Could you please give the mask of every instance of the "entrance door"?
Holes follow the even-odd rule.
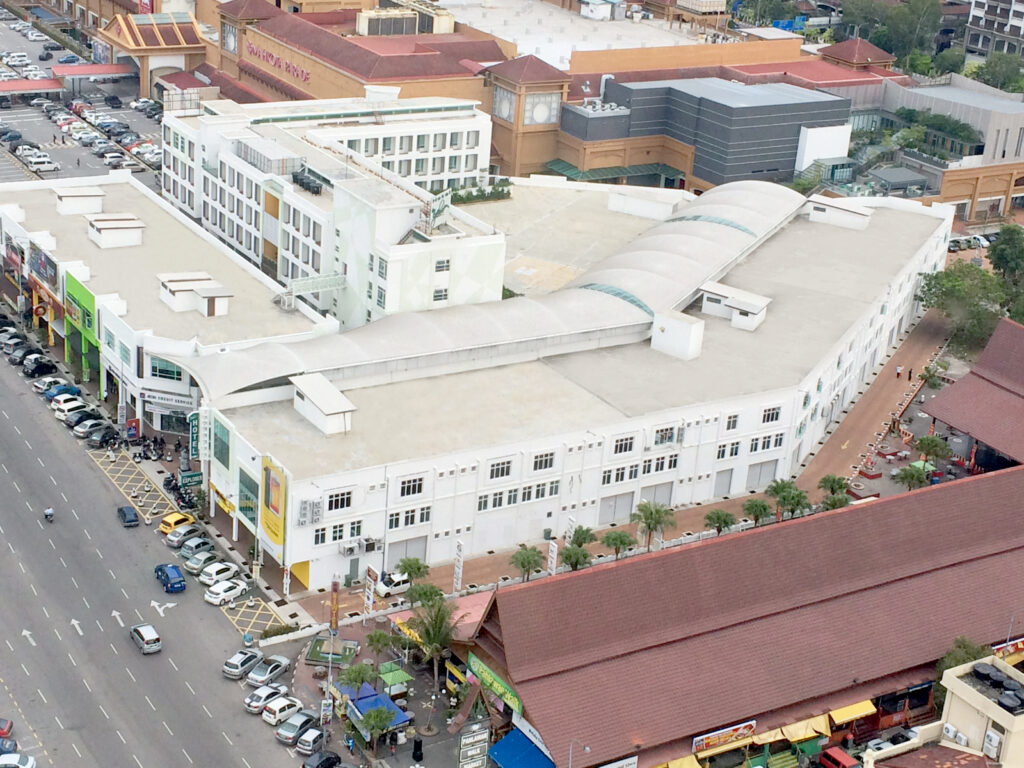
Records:
[[[642,488],[640,498],[649,502],[667,505],[671,505],[672,487],[672,482],[659,484]]]
[[[771,481],[775,479],[777,467],[777,459],[758,463],[749,466],[746,488],[751,491],[759,490],[768,485]]]
[[[633,502],[634,492],[629,492],[608,497],[602,498],[599,513],[599,525],[608,525],[613,522],[628,522],[630,516],[633,510]]]
[[[357,557],[352,557],[349,561],[349,576],[351,581],[357,581],[360,577],[360,559]]]
[[[731,489],[733,470],[732,468],[718,471],[715,476],[713,496],[722,497],[729,495]]]
[[[385,569],[391,571],[397,564],[402,559],[406,557],[415,557],[426,563],[426,556],[427,536],[395,542],[389,542]]]

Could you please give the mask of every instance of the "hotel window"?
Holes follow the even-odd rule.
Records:
[[[623,482],[625,478],[625,467],[619,467],[615,469],[615,483]]]
[[[729,456],[734,457],[738,456],[740,451],[740,441],[730,443],[729,448]]]
[[[507,491],[507,505],[513,505],[517,503],[518,489],[513,488]]]
[[[233,26],[222,22],[221,29],[221,44],[223,49],[233,54],[237,54],[237,29]]]
[[[511,460],[505,460],[501,461],[495,462],[490,465],[489,476],[492,480],[510,476],[511,472]]]
[[[104,342],[106,346],[110,348],[114,348],[115,340],[113,333],[110,330],[104,329]]]
[[[362,520],[358,520],[349,522],[349,534],[350,538],[356,538],[362,534]]]
[[[751,439],[750,446],[750,453],[754,453],[758,452],[759,448],[760,442],[759,438],[755,437]]]
[[[366,139],[364,143],[364,154],[368,156],[372,156],[377,154],[378,143],[378,139],[373,138],[371,139]]]
[[[433,150],[438,151],[445,149],[447,135],[444,133],[438,133],[433,135]]]
[[[435,262],[435,272],[448,272],[450,268],[450,259],[442,259]]]
[[[382,140],[382,152],[385,154],[394,154],[394,141],[393,137],[384,137]]]
[[[762,417],[762,423],[770,423],[779,421],[781,414],[781,407],[771,407],[763,410]]]
[[[658,457],[655,461],[655,472],[659,472],[664,471],[665,467],[665,457],[661,456],[663,457]]]
[[[491,501],[493,510],[499,508],[503,506],[504,492],[494,492]]]
[[[465,159],[465,163],[464,170],[468,172],[471,171],[475,171],[477,168],[477,157],[474,153],[473,155],[466,155]]]
[[[541,471],[553,468],[554,452],[545,452],[534,456],[533,465],[533,471]]]
[[[460,148],[462,136],[461,137],[461,132],[452,132],[449,137],[449,143],[451,148],[456,149]]]
[[[213,440],[214,458],[225,468],[229,467],[230,455],[230,437],[228,428],[218,420],[214,418],[213,431]]]
[[[602,485],[606,485],[611,484],[612,474],[611,470],[604,470],[602,474]],[[525,494],[524,499],[525,501]]]
[[[448,168],[449,172],[456,172],[459,170],[460,160],[460,155],[450,155],[448,161]]]
[[[720,444],[717,448],[716,458],[720,460],[725,458],[727,454],[727,444]]]
[[[418,478],[414,478],[400,481],[400,496],[403,497],[420,494],[423,490],[423,477]]]
[[[419,509],[419,523],[426,523],[430,521],[431,513],[431,507],[427,506]]]
[[[613,450],[614,454],[618,454],[627,453],[633,450],[634,442],[634,437],[626,437],[624,438],[619,438],[615,440]]]
[[[326,543],[326,528],[323,527],[315,529],[314,534],[314,545],[320,545]]]
[[[332,541],[339,541],[344,539],[345,524],[342,523],[332,525]]]
[[[727,417],[726,424],[726,430],[728,431],[735,430],[738,425],[738,414],[732,414]]]
[[[629,471],[628,475],[630,480],[637,479],[639,472],[639,464],[634,464],[629,467]]]
[[[426,158],[420,158],[415,160],[415,175],[424,175],[426,172]]]
[[[434,174],[438,174],[443,173],[444,169],[444,157],[437,157],[432,160],[431,167],[431,172]],[[434,182],[439,186],[440,186],[440,182]]]
[[[409,509],[404,512],[404,525],[409,526],[416,524],[416,509]]]
[[[767,450],[771,448],[772,439],[770,435],[764,435],[761,440],[761,450]]]
[[[535,487],[535,495],[538,500],[545,497],[547,488],[542,482]]]
[[[175,381],[182,381],[182,372],[181,368],[167,361],[157,357],[151,357],[151,376],[155,378],[165,379]]]
[[[386,292],[384,288],[378,286],[377,291],[377,305],[382,308],[385,308],[386,302]]]
[[[388,264],[386,260],[381,257],[378,262],[378,274],[380,278],[385,279],[387,278],[388,270]]]
[[[533,492],[533,486],[525,486],[522,490],[522,501],[525,502],[531,501]]]
[[[433,292],[433,301],[443,301],[447,300],[448,296],[448,289],[435,289]]]
[[[480,132],[478,131],[467,131],[467,137],[466,144],[467,148],[474,148],[478,146],[479,142]]]
[[[783,433],[777,433],[774,437],[774,447],[779,448],[783,446],[785,434]]]
[[[131,364],[131,352],[128,346],[121,342],[119,344],[119,353],[121,361],[126,364]]]
[[[560,486],[560,481],[555,480],[550,482],[548,492],[549,496],[554,496],[558,495]]]
[[[478,497],[478,511],[485,511],[488,509],[489,495],[482,495]]]
[[[677,468],[678,464],[678,454],[672,454],[668,456],[668,469],[673,469]]]
[[[347,141],[347,145],[348,149],[357,152],[359,151],[360,141],[359,139],[351,139]]]
[[[645,459],[642,463],[642,473],[646,475],[651,473],[653,463],[652,459]]]
[[[399,140],[399,149],[401,153],[407,153],[412,151],[413,141],[413,136],[402,136]]]
[[[398,170],[399,175],[405,177],[410,175],[411,167],[411,160],[406,159],[399,161]]]
[[[388,530],[391,530],[399,528],[401,520],[400,512],[394,511],[388,514],[387,526]]]
[[[351,507],[352,498],[352,494],[349,490],[345,492],[335,492],[328,495],[327,504],[328,511],[335,511],[341,509],[345,509]]]

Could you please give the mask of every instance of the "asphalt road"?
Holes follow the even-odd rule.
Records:
[[[43,766],[137,766],[143,768],[182,766],[264,768],[297,764],[273,738],[273,729],[241,708],[246,688],[219,675],[222,661],[241,645],[239,635],[219,609],[202,602],[202,586],[191,576],[186,592],[165,596],[152,573],[156,563],[179,561],[154,528],[121,529],[114,511],[122,499],[83,450],[14,367],[0,363],[0,573],[8,607],[0,631],[0,716],[15,719],[14,737]],[[163,638],[163,652],[142,657],[128,636],[128,626],[141,621],[153,623]],[[54,524],[44,523],[41,512],[50,504],[57,510]]]

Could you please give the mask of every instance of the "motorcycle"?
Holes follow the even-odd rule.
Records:
[[[48,523],[52,523],[54,518],[54,513],[52,509],[47,509],[44,513],[44,517]]]

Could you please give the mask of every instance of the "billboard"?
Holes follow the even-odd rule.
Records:
[[[261,514],[260,523],[264,533],[269,541],[276,546],[283,546],[286,511],[287,487],[287,480],[284,470],[265,455],[262,460],[262,477]]]
[[[60,287],[59,274],[56,262],[33,242],[30,243],[29,267],[31,272],[49,291],[53,296],[60,296]]]

